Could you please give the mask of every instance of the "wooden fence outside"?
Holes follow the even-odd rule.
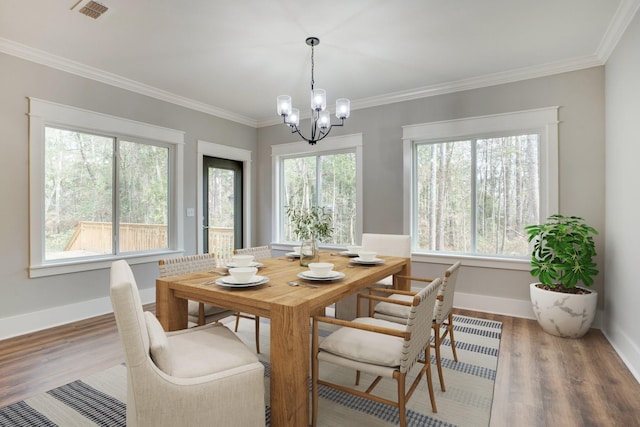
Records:
[[[119,237],[120,252],[128,252],[163,249],[168,247],[167,225],[153,224],[121,223]],[[72,236],[65,247],[64,251],[82,251],[90,253],[103,254],[112,253],[112,224],[108,222],[101,222],[81,221],[77,226]],[[225,227],[210,227],[208,235],[208,243],[209,251],[215,253],[217,258],[222,262],[230,260],[234,249],[234,229]]]

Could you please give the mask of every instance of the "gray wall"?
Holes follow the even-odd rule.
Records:
[[[21,314],[108,297],[108,270],[102,270],[30,279],[27,273],[29,255],[28,236],[28,97],[34,97],[129,119],[185,131],[184,172],[184,207],[196,207],[196,144],[198,139],[255,151],[256,141],[256,129],[93,81],[0,53],[0,144],[2,148],[0,159],[0,234],[2,241],[0,248],[0,320]],[[153,288],[157,274],[157,263],[133,266],[140,288]],[[184,246],[186,253],[196,253],[196,230],[195,217],[184,216],[185,233]]]
[[[78,107],[186,131],[184,195],[186,207],[196,207],[196,141],[200,139],[255,151],[254,197],[255,217],[253,245],[271,243],[271,145],[296,140],[282,124],[258,130],[45,67],[0,53],[0,133],[4,150],[0,167],[2,211],[1,232],[3,242],[0,257],[0,319],[105,297],[108,293],[108,271],[104,270],[34,279],[27,279],[28,253],[28,192],[27,95]],[[364,232],[402,233],[402,171],[401,126],[412,124],[560,105],[560,212],[583,216],[603,233],[597,239],[600,268],[604,271],[604,67],[597,67],[581,71],[354,111],[345,128],[334,130],[335,135],[362,132],[364,141],[365,186],[364,191]],[[460,277],[460,292],[483,299],[504,300],[505,306],[497,310],[509,314],[509,304],[528,304],[528,284],[533,280],[527,271],[466,267]],[[144,264],[133,268],[141,287],[151,289],[156,273],[156,264]],[[194,217],[185,217],[185,248],[187,253],[196,253],[196,226]],[[441,274],[444,266],[414,263],[414,272],[430,276]],[[603,273],[597,279],[595,289],[602,293]]]
[[[637,306],[640,301],[640,289],[637,276],[638,272],[640,232],[638,225],[638,213],[640,209],[640,196],[637,185],[640,180],[638,161],[640,157],[640,54],[640,15],[638,13],[607,62],[606,69],[606,200],[607,210],[606,227],[607,231],[606,240],[607,255],[606,262],[606,288],[604,331],[611,342],[632,369],[640,381],[640,311]]]
[[[604,67],[594,68],[513,83],[353,111],[344,128],[334,129],[336,135],[363,132],[364,149],[364,232],[402,234],[402,207],[403,186],[402,179],[402,126],[428,122],[486,115],[554,106],[559,106],[559,207],[561,213],[582,216],[602,233],[596,239],[600,273],[593,288],[601,294],[599,304],[602,309],[605,212],[604,195]],[[519,303],[529,304],[529,285],[533,280],[528,271],[466,267],[461,271],[457,289],[462,293],[494,299],[496,310],[509,314],[509,306]],[[260,210],[259,241],[271,242],[271,145],[298,140],[283,124],[258,129],[258,193]],[[443,267],[413,262],[413,272],[430,276],[442,274]],[[487,306],[476,306],[472,308],[492,309]]]

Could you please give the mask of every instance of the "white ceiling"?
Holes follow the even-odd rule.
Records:
[[[315,86],[326,89],[330,105],[340,96],[352,99],[352,110],[436,94],[602,65],[637,10],[640,0],[316,0],[224,0],[99,0],[110,9],[96,21],[77,12],[88,0],[71,9],[78,0],[0,0],[0,51],[253,126],[279,123],[274,104],[277,94],[292,94],[294,103],[303,112],[309,109],[310,49],[304,42],[309,35],[319,37],[321,42],[315,50]]]

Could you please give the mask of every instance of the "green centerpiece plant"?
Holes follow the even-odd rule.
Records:
[[[288,206],[286,209],[287,216],[292,228],[292,233],[294,237],[302,241],[302,247],[300,259],[301,265],[306,266],[311,262],[317,262],[319,258],[318,245],[318,241],[326,241],[332,238],[333,233],[332,220],[332,215],[325,207],[315,206],[309,208]]]

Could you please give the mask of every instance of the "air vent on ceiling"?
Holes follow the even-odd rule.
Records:
[[[83,7],[79,11],[79,12],[88,16],[95,19],[99,18],[103,14],[109,9],[102,4],[91,0]]]

